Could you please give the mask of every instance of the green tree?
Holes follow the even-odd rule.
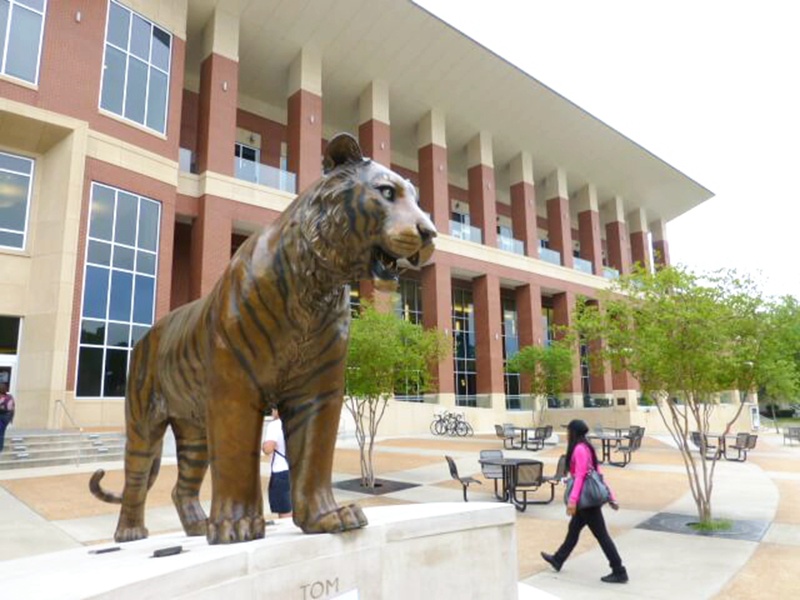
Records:
[[[759,382],[759,401],[768,402],[772,410],[773,421],[777,432],[778,426],[774,411],[776,403],[796,403],[800,382],[800,305],[796,299],[789,295],[774,302],[765,316],[771,334],[765,344],[765,354],[769,359],[767,366],[770,375]]]
[[[365,303],[359,316],[351,321],[346,378],[347,408],[355,421],[356,439],[359,445],[362,486],[374,489],[375,479],[373,464],[374,442],[380,422],[383,417],[390,398],[397,390],[406,393],[407,389],[423,392],[429,390],[433,384],[431,367],[446,356],[451,346],[450,338],[435,330],[429,330],[400,318],[393,312],[379,312],[375,307]]]
[[[712,413],[719,402],[719,391],[736,389],[747,392],[759,385],[770,385],[786,376],[786,364],[780,361],[768,342],[776,327],[767,302],[751,280],[729,271],[700,276],[679,268],[665,268],[653,274],[640,270],[619,280],[611,291],[601,299],[600,308],[583,303],[577,312],[576,329],[587,338],[601,341],[601,351],[592,358],[611,361],[614,368],[627,370],[639,381],[642,393],[654,400],[665,424],[680,450],[701,523],[711,523],[713,482],[716,461],[706,458],[705,441]],[[689,440],[693,431],[699,432],[703,445],[699,454],[692,452]],[[728,433],[745,405],[740,402],[734,415],[725,425],[724,433]]]
[[[574,366],[574,345],[572,336],[553,340],[548,345],[540,346],[536,345],[524,346],[512,357],[507,362],[506,370],[527,376],[530,383],[529,392],[533,397],[532,409],[534,425],[539,425],[542,421],[548,398],[559,394],[567,385],[570,381]]]

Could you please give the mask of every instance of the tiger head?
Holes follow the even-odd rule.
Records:
[[[431,220],[419,207],[416,190],[412,183],[395,172],[363,156],[357,141],[350,134],[337,134],[327,145],[323,163],[324,174],[322,179],[310,192],[314,207],[309,214],[316,216],[303,224],[306,239],[313,240],[314,252],[323,257],[328,268],[336,272],[345,281],[373,278],[377,288],[387,291],[394,291],[403,260],[415,267],[423,265],[431,258],[434,248],[433,238],[438,234]]]

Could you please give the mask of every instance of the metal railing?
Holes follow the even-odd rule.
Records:
[[[544,261],[549,262],[556,265],[561,265],[561,256],[559,252],[548,248],[540,247],[539,250],[539,258]]]
[[[296,174],[272,166],[242,158],[234,157],[234,175],[238,179],[263,185],[291,193],[296,193]]]
[[[65,404],[61,399],[56,399],[55,404],[60,407],[67,418],[74,428],[78,430],[79,436],[78,450],[76,460],[76,466],[80,466],[81,460],[81,442],[83,438],[83,427],[78,424],[72,416]]]
[[[479,244],[482,243],[482,232],[479,228],[455,221],[450,220],[450,234],[454,237],[464,240],[474,242]]]
[[[525,255],[524,248],[524,243],[520,240],[505,236],[498,236],[497,245],[499,249],[521,255]]]
[[[195,155],[193,151],[187,148],[180,147],[179,150],[179,171],[189,173],[196,173]]]
[[[593,274],[593,266],[591,261],[578,257],[573,257],[573,269],[589,274]]]

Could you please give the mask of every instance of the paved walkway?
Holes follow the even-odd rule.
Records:
[[[766,532],[758,542],[639,529],[639,525],[658,513],[696,514],[680,456],[667,439],[648,438],[627,468],[607,467],[604,471],[620,500],[621,511],[606,510],[607,521],[631,576],[629,585],[600,585],[598,579],[609,571],[604,557],[588,530],[560,573],[555,573],[539,557],[540,550],[554,551],[565,535],[567,522],[559,490],[553,504],[529,507],[525,513],[518,513],[517,528],[520,598],[626,598],[739,599],[796,596],[797,566],[800,562],[800,446],[784,446],[777,435],[764,431],[746,463],[718,462],[713,499],[715,517],[762,522]],[[87,490],[88,474],[101,466],[109,471],[103,483],[110,490],[122,490],[121,463],[0,471],[0,557],[1,561],[74,547],[109,542],[115,527],[118,507],[96,501]],[[481,479],[477,458],[480,448],[502,448],[501,440],[488,435],[465,439],[435,438],[431,436],[382,440],[375,449],[376,472],[380,478],[415,483],[415,487],[375,497],[336,490],[339,501],[357,501],[363,505],[455,501],[461,498],[461,486],[450,479],[443,454],[453,455],[462,475],[471,474]],[[173,461],[167,460],[148,498],[147,524],[152,534],[181,530],[169,496],[177,474]],[[335,481],[359,476],[358,451],[353,442],[341,442],[335,455]],[[536,453],[517,451],[506,453],[542,459],[547,473],[554,472],[557,458],[564,450],[563,443]],[[470,488],[469,501],[493,502],[491,480]],[[207,507],[211,494],[208,480],[201,493]],[[0,572],[13,564],[0,562]]]

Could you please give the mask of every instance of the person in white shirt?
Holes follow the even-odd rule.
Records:
[[[277,514],[281,518],[292,516],[291,490],[289,474],[289,465],[286,459],[286,445],[277,405],[272,404],[271,409],[272,421],[268,423],[262,449],[265,455],[271,456],[271,474],[268,486],[268,498],[271,511]]]

